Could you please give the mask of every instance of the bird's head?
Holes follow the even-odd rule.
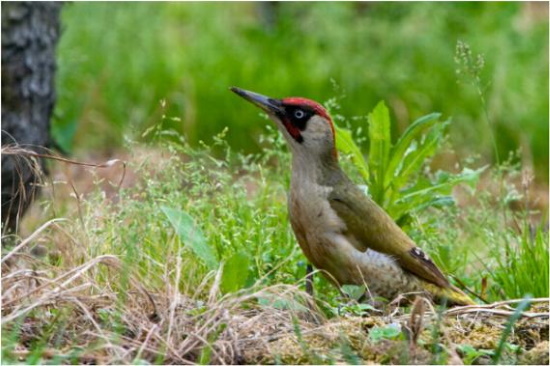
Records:
[[[337,156],[335,145],[335,133],[333,123],[327,112],[319,103],[305,98],[295,97],[276,99],[265,96],[238,88],[232,86],[231,90],[248,101],[265,111],[282,132],[290,147],[294,154],[299,154],[303,156],[326,158],[327,157],[336,158]]]

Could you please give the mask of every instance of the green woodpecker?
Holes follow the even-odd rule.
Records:
[[[299,244],[308,260],[316,267],[326,273],[338,285],[352,284],[357,285],[365,284],[372,295],[393,299],[400,294],[418,292],[429,294],[439,301],[446,299],[450,304],[465,305],[475,304],[465,293],[453,286],[434,263],[402,230],[389,215],[352,182],[340,168],[335,143],[335,131],[331,118],[321,105],[311,100],[296,97],[276,99],[234,87],[232,91],[265,111],[275,123],[284,136],[292,153],[292,168],[291,185],[288,203],[290,222]]]

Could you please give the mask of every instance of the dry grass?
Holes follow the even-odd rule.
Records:
[[[43,163],[39,158],[36,153],[28,148],[24,148],[16,144],[7,144],[2,146],[1,150],[2,160],[2,178],[7,181],[2,183],[2,205],[3,241],[13,238],[7,235],[16,230],[20,225],[20,216],[25,212],[36,196],[43,176]]]
[[[455,308],[442,313],[422,299],[416,300],[411,310],[391,305],[381,311],[361,316],[351,314],[329,317],[325,310],[329,305],[312,299],[297,285],[265,285],[263,278],[251,287],[236,293],[223,294],[220,289],[221,271],[211,271],[197,284],[187,282],[197,277],[189,258],[179,251],[162,263],[155,263],[155,274],[149,274],[125,262],[123,257],[100,251],[98,256],[90,249],[101,244],[85,230],[86,220],[80,206],[86,197],[69,178],[66,192],[74,192],[79,214],[76,220],[53,219],[39,225],[14,247],[3,252],[2,263],[2,357],[9,362],[104,364],[126,364],[140,362],[175,364],[211,363],[215,364],[298,363],[407,363],[414,364],[439,363],[458,364],[471,361],[459,346],[468,345],[478,350],[493,350],[498,346],[509,318],[514,312],[510,301],[483,306]],[[517,355],[507,350],[502,361],[537,364],[548,360],[548,299],[535,299],[533,304],[513,326],[507,343],[521,347],[524,353]],[[94,165],[108,167],[112,173],[105,173],[114,198],[119,185],[120,169],[111,163]],[[393,327],[400,331],[397,337],[374,338],[375,332]],[[490,356],[480,355],[475,362],[488,362]],[[104,212],[98,206],[92,214],[100,217]],[[126,176],[138,180],[130,168]],[[152,165],[162,170],[161,163]]]
[[[413,306],[414,316],[397,307],[389,308],[380,316],[343,316],[327,319],[306,294],[295,286],[281,285],[261,288],[257,286],[239,293],[222,296],[219,287],[221,271],[204,278],[196,297],[182,293],[168,278],[164,290],[152,289],[133,273],[128,273],[128,291],[121,301],[119,272],[124,268],[116,256],[104,255],[92,258],[73,268],[54,267],[24,251],[26,247],[46,230],[61,230],[62,222],[51,220],[7,254],[2,263],[2,322],[4,341],[14,335],[17,343],[7,354],[22,361],[32,354],[37,341],[41,342],[40,358],[76,363],[125,364],[141,359],[161,363],[188,364],[207,361],[214,364],[257,363],[322,363],[347,362],[346,356],[352,355],[362,362],[383,363],[429,363],[434,357],[430,350],[435,342],[440,343],[449,363],[461,360],[455,345],[467,344],[480,349],[493,349],[497,346],[509,315],[508,302],[476,307],[471,306],[446,310],[441,319],[431,305]],[[548,341],[548,299],[535,299],[535,306],[516,324],[509,342],[528,350],[540,348],[541,342]],[[374,341],[369,336],[371,330],[390,325],[417,333],[408,339]],[[259,305],[258,298],[283,300],[286,306]],[[102,268],[111,274],[107,279],[99,275]],[[433,328],[437,322],[438,334],[435,340]],[[198,294],[206,292],[208,296],[201,301]],[[548,355],[543,352],[535,362]],[[178,268],[178,273],[185,273],[183,268]],[[341,350],[345,344],[349,351]]]
[[[31,255],[19,253],[21,245],[5,256],[17,257],[17,261],[3,262],[2,295],[2,322],[4,334],[17,333],[18,345],[12,356],[24,359],[33,351],[28,345],[39,339],[46,337],[47,343],[42,351],[43,358],[65,357],[76,345],[87,350],[81,355],[75,355],[77,362],[110,363],[131,363],[134,359],[160,360],[164,363],[184,364],[197,362],[202,352],[208,349],[211,354],[209,360],[214,363],[238,363],[246,361],[245,351],[250,343],[265,343],[278,334],[292,332],[292,318],[311,317],[300,311],[283,310],[257,305],[257,298],[270,298],[285,299],[290,302],[308,304],[307,295],[292,286],[276,286],[260,289],[252,289],[244,293],[221,296],[219,289],[219,272],[213,277],[205,278],[204,287],[208,287],[209,296],[205,302],[183,294],[174,286],[168,283],[163,293],[149,293],[135,276],[129,275],[130,285],[123,303],[115,289],[119,284],[98,282],[98,267],[103,266],[113,272],[121,271],[122,265],[117,257],[107,255],[96,257],[72,269],[49,267]],[[64,322],[62,339],[46,335],[52,321]],[[303,319],[304,326],[309,322]],[[317,310],[315,315],[322,316]]]

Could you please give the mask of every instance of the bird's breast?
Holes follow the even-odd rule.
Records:
[[[332,189],[331,187],[327,187],[315,185],[312,185],[308,188],[292,189],[289,196],[289,212],[292,221],[297,221],[311,237],[318,233],[333,232],[341,232],[346,229],[346,225],[331,207],[328,200],[328,196]]]
[[[289,213],[291,224],[301,248],[309,261],[317,267],[323,269],[327,269],[327,261],[334,262],[344,249],[339,247],[339,245],[327,239],[336,235],[340,235],[346,231],[346,226],[333,209],[331,208],[327,198],[332,188],[320,186],[310,186],[307,190],[302,187],[291,190],[288,202]]]

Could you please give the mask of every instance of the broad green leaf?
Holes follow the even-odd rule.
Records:
[[[386,326],[381,327],[377,326],[373,327],[369,332],[369,337],[373,342],[377,342],[384,339],[395,339],[401,335],[401,330],[395,325],[390,324]]]
[[[475,170],[465,167],[462,172],[457,175],[456,174],[451,176],[451,179],[459,183],[466,183],[472,189],[476,187],[478,182],[481,175],[490,165],[486,165],[482,167]],[[447,175],[451,175],[451,173],[445,172],[440,172],[440,174]]]
[[[416,205],[410,208],[409,212],[418,212],[427,208],[432,207],[441,208],[441,207],[454,205],[456,203],[455,199],[451,196],[436,196],[434,197],[429,197],[429,199],[424,200],[420,202]]]
[[[463,173],[456,175],[451,175],[447,173],[443,174],[444,179],[434,183],[433,185],[422,189],[416,189],[409,193],[403,195],[397,202],[397,203],[409,201],[414,198],[436,193],[443,194],[451,194],[452,188],[461,183],[475,184],[479,178],[480,174],[488,167],[486,166],[476,170],[467,169],[463,170]]]
[[[336,135],[336,148],[340,151],[345,154],[350,154],[353,162],[359,171],[365,182],[369,182],[369,171],[368,166],[359,147],[355,143],[349,130],[341,128],[335,125],[334,124]]]
[[[214,252],[207,242],[201,230],[194,222],[192,217],[186,212],[163,206],[161,208],[167,217],[180,239],[185,245],[189,246],[196,256],[200,258],[209,269],[214,269],[218,267],[219,263],[217,258]]]
[[[405,191],[400,192],[401,197],[393,203],[388,209],[388,213],[398,221],[402,215],[407,213],[418,212],[429,207],[441,207],[454,204],[454,200],[451,195],[453,188],[460,184],[465,183],[472,187],[476,185],[480,175],[488,166],[485,166],[479,169],[473,170],[466,168],[459,174],[453,174],[446,172],[440,172],[437,180],[428,184],[424,181],[420,181],[417,185]]]
[[[389,208],[388,212],[397,222],[401,219],[403,215],[415,212],[419,212],[430,207],[441,208],[439,207],[454,205],[456,200],[451,196],[442,196],[431,194],[424,194],[426,195],[416,196],[415,199],[409,200],[403,198],[396,202]]]
[[[224,266],[221,281],[221,290],[225,293],[235,292],[245,287],[249,274],[249,270],[250,260],[248,255],[242,252],[236,252],[227,261]]]
[[[389,111],[384,102],[380,101],[368,117],[369,126],[368,131],[370,144],[369,159],[371,178],[371,190],[374,200],[378,202],[382,202],[385,171],[389,160],[389,155],[391,147],[391,128]]]
[[[347,314],[352,314],[357,316],[361,316],[365,315],[368,311],[381,312],[383,311],[377,309],[373,306],[369,304],[361,303],[349,303],[342,305],[341,304],[336,307],[331,308],[332,313],[337,316],[344,316]],[[363,293],[364,295],[364,290]]]
[[[396,174],[396,170],[398,167],[400,162],[405,158],[407,150],[408,150],[414,140],[420,139],[422,133],[428,128],[434,125],[438,120],[441,115],[440,113],[433,113],[422,117],[413,122],[405,131],[391,150],[390,159],[385,176],[385,187],[388,187]]]
[[[391,143],[391,124],[388,109],[382,100],[368,116],[368,132],[370,141],[369,162],[367,166],[360,150],[354,142],[350,131],[336,127],[337,131],[336,145],[339,150],[352,156],[352,160],[369,186],[368,194],[388,212],[392,218],[405,225],[410,214],[431,207],[439,207],[455,204],[451,194],[453,187],[462,183],[466,183],[473,188],[477,183],[480,174],[485,168],[476,171],[465,169],[460,175],[441,171],[436,175],[436,179],[431,178],[422,173],[429,159],[434,156],[445,140],[446,134],[446,127],[450,124],[450,120],[440,121],[440,113],[433,113],[422,117],[413,122],[396,142],[394,147]]]
[[[341,288],[342,292],[347,295],[351,298],[355,300],[359,299],[364,295],[366,290],[364,285],[359,286],[357,285],[343,285]]]

